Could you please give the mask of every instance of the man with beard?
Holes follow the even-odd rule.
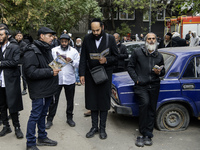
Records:
[[[15,36],[16,42],[17,40],[19,47],[20,45],[20,56],[22,57],[24,52],[24,48],[25,48],[27,44],[23,41],[23,35],[19,30],[18,32]],[[27,94],[26,89],[27,89],[25,76],[24,75],[22,67],[23,63],[22,59],[21,58],[19,63],[20,65],[21,73],[23,84],[23,88],[22,95],[26,95]]]
[[[163,41],[162,39],[158,47],[159,48],[163,48],[172,47],[176,47],[177,45],[177,43],[176,42],[172,40],[172,34],[168,32],[165,36]]]
[[[108,112],[110,108],[111,85],[112,79],[113,66],[116,61],[117,61],[118,51],[114,36],[108,34],[103,31],[104,27],[103,24],[100,19],[93,19],[91,23],[91,27],[92,33],[89,34],[85,36],[82,47],[80,62],[79,69],[79,73],[81,84],[85,84],[85,99],[86,109],[91,110],[91,113],[92,127],[88,133],[86,135],[87,138],[92,138],[95,134],[95,133],[99,132],[99,135],[100,139],[106,139],[107,137],[106,130],[105,132],[106,127],[106,123]],[[108,77],[108,80],[100,84],[95,84],[95,83],[91,75],[89,70],[93,68],[93,67],[100,66],[100,65],[104,67]],[[99,58],[100,59],[92,59],[90,58],[90,54],[95,53],[100,53],[106,49],[109,48],[109,52],[107,56]],[[98,127],[98,119],[100,116],[100,124]],[[99,128],[100,125],[100,130]]]
[[[125,61],[124,59],[128,58],[128,54],[126,48],[126,46],[120,42],[120,35],[117,33],[114,34],[114,35],[118,49],[119,54],[118,56],[118,60],[115,66],[114,67],[113,73],[114,71],[114,73],[118,72],[121,72],[125,70]]]
[[[53,99],[57,91],[58,85],[58,78],[57,76],[60,70],[61,69],[54,69],[50,68],[48,64],[53,60],[51,49],[51,44],[53,37],[54,31],[46,27],[41,27],[38,31],[39,40],[35,40],[32,44],[27,47],[23,57],[24,65],[23,64],[24,73],[26,77],[29,91],[29,95],[32,101],[32,108],[30,116],[27,125],[27,132],[26,136],[27,140],[27,150],[39,150],[36,146],[36,142],[35,129],[37,123],[38,131],[38,139],[37,146],[56,146],[57,142],[52,140],[47,137],[47,133],[45,130],[45,119],[49,106]]]
[[[1,97],[0,104],[1,116],[3,123],[3,128],[1,132],[0,131],[0,136],[4,136],[7,134],[12,132],[8,120],[7,108],[8,109],[11,116],[13,125],[15,128],[15,134],[17,138],[23,138],[23,134],[20,128],[20,126],[18,112],[19,111],[23,110],[23,106],[22,101],[20,83],[20,74],[18,66],[18,62],[20,58],[20,49],[18,45],[9,41],[8,40],[9,31],[8,30],[4,28],[0,28],[0,46],[1,44],[0,51],[0,93]]]
[[[139,130],[142,135],[143,136],[138,136],[135,144],[139,147],[143,147],[144,145],[148,145],[148,146],[152,145],[152,141],[151,138],[153,137],[153,133],[154,123],[156,115],[156,109],[160,86],[160,79],[159,77],[164,75],[165,73],[163,56],[157,50],[157,46],[156,35],[153,33],[148,33],[145,37],[145,46],[140,49],[134,50],[130,59],[130,61],[128,65],[128,73],[135,83],[134,88],[134,93],[138,101],[139,107]],[[154,66],[156,65],[160,67],[158,67]]]
[[[75,71],[74,73],[75,68],[78,68],[79,64],[80,57],[78,51],[74,48],[69,45],[70,41],[70,38],[68,34],[62,34],[60,38],[61,46],[58,46],[52,49],[52,54],[54,59],[59,55],[63,56],[66,60],[69,63],[61,69],[63,70],[58,73],[59,81],[59,87],[55,96],[55,101],[52,102],[49,108],[49,113],[47,118],[46,129],[49,129],[53,124],[52,122],[54,117],[56,113],[57,108],[60,94],[63,87],[64,87],[67,104],[66,114],[67,122],[69,125],[69,126],[73,127],[75,126],[75,122],[73,120],[74,97],[75,91],[75,84],[76,80],[75,75]]]

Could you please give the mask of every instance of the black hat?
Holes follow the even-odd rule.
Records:
[[[62,34],[60,37],[60,39],[66,39],[70,40],[70,36],[67,34]]]
[[[56,34],[56,32],[47,27],[41,27],[38,31],[38,36],[41,34],[46,34],[51,33],[52,34]]]
[[[169,32],[165,34],[169,36],[172,37],[172,34]]]

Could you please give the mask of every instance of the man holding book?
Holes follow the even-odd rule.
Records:
[[[135,144],[139,147],[143,147],[144,145],[148,145],[148,146],[152,145],[152,141],[151,138],[153,137],[153,133],[154,123],[156,115],[156,110],[157,102],[159,94],[160,86],[160,79],[159,77],[163,76],[165,73],[163,56],[157,50],[157,39],[155,34],[153,33],[148,33],[145,38],[145,47],[141,47],[140,49],[134,50],[130,59],[128,66],[128,73],[135,83],[134,88],[134,93],[138,101],[139,107],[139,130],[142,135],[143,136],[138,136]]]
[[[75,84],[76,80],[75,75],[75,68],[78,68],[79,64],[80,56],[78,52],[75,48],[71,47],[69,43],[70,43],[70,38],[68,34],[62,34],[60,37],[60,39],[61,45],[56,47],[52,49],[52,54],[54,59],[58,58],[60,56],[59,55],[66,60],[65,66],[62,67],[61,70],[58,75],[59,79],[59,86],[57,90],[57,92],[55,96],[55,101],[52,101],[52,102],[49,108],[49,112],[47,118],[46,129],[49,129],[53,124],[53,119],[56,113],[57,108],[59,100],[59,98],[62,88],[64,87],[67,104],[66,114],[67,122],[69,125],[69,126],[73,127],[75,126],[75,122],[73,120],[74,97],[75,91]]]
[[[86,135],[87,138],[92,138],[98,131],[100,139],[107,139],[106,127],[106,123],[108,112],[110,108],[111,85],[112,80],[113,64],[117,61],[118,53],[117,45],[113,36],[108,34],[104,32],[104,28],[103,24],[100,19],[94,18],[91,23],[91,27],[92,33],[86,35],[83,42],[80,61],[79,72],[80,80],[82,84],[85,84],[85,99],[86,109],[91,110],[92,127]],[[90,71],[95,67],[104,67],[108,77],[108,80],[100,84],[96,84],[93,79]],[[100,124],[98,124],[98,118],[100,118]],[[107,51],[107,47],[108,49],[108,54]]]

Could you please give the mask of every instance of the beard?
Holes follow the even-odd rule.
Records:
[[[100,34],[96,36],[96,35],[93,34],[93,38],[98,41],[101,37],[103,34],[103,29]]]
[[[1,43],[0,41],[0,45],[4,45],[7,40],[6,36]]]
[[[64,51],[66,51],[68,49],[68,45],[64,47],[64,46],[61,45],[61,49]]]
[[[147,41],[145,44],[147,50],[154,51],[156,50],[157,46],[157,42],[156,42],[153,44],[150,43],[150,45]]]

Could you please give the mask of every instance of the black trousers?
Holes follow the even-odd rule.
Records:
[[[100,111],[96,110],[98,111],[91,110],[91,116],[92,124],[92,128],[98,128],[98,118],[100,118],[100,124],[99,125],[100,131],[105,131],[106,126],[106,122],[108,113],[108,111]]]
[[[1,119],[2,119],[3,125],[8,127],[10,126],[8,120],[8,114],[7,110],[8,108],[7,104],[6,93],[5,88],[0,87],[0,97],[1,95],[0,103]],[[20,127],[19,120],[18,112],[14,112],[16,113],[10,113],[12,121],[14,127]]]
[[[151,138],[153,137],[153,131],[156,114],[156,109],[158,97],[159,96],[160,84],[156,85],[150,86],[152,85],[144,86],[138,86],[138,85],[134,87],[134,92],[139,105],[139,129],[140,133],[144,136],[147,136]]]
[[[57,91],[57,94],[55,96],[55,101],[53,100],[50,105],[49,108],[48,116],[47,117],[47,121],[51,121],[52,122],[55,116],[57,110],[60,94],[63,87],[64,87],[65,93],[65,95],[67,103],[66,115],[67,119],[72,119],[73,117],[74,101],[75,88],[75,84],[70,84],[72,85],[59,85],[59,87]]]

